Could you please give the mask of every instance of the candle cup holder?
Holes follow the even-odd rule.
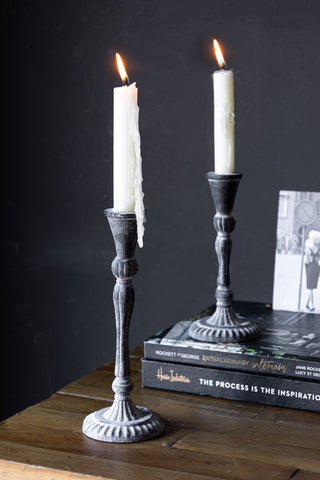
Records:
[[[105,213],[113,235],[117,255],[112,263],[112,271],[117,280],[114,289],[113,297],[116,323],[116,345],[115,378],[111,387],[115,393],[113,405],[90,414],[84,420],[82,430],[85,435],[96,440],[118,443],[134,443],[152,438],[162,433],[164,429],[164,425],[159,415],[144,407],[136,406],[132,401],[130,393],[134,387],[130,375],[129,342],[129,327],[134,304],[135,296],[131,278],[138,272],[138,266],[134,256],[137,239],[136,213],[122,213],[116,212],[112,209],[106,209]]]
[[[229,268],[232,244],[231,233],[234,229],[236,221],[232,214],[233,207],[239,183],[242,177],[242,173],[224,174],[218,174],[210,171],[207,175],[216,210],[214,218],[214,226],[217,232],[215,247],[218,259],[219,265],[216,294],[216,309],[214,313],[211,317],[206,317],[193,322],[189,329],[189,335],[194,339],[207,342],[222,343],[236,342],[254,339],[260,335],[259,327],[253,322],[242,317],[238,317],[233,311],[232,304],[233,293],[230,287],[230,272]]]

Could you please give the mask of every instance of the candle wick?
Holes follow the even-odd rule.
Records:
[[[227,65],[225,61],[224,62],[224,63],[221,68],[221,70],[227,70]]]
[[[127,86],[128,87],[130,82],[129,78],[127,75],[123,81],[122,79],[122,84],[123,86]]]

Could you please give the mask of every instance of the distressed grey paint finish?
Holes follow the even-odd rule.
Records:
[[[105,212],[113,235],[117,255],[112,263],[112,272],[116,279],[113,295],[116,325],[116,348],[115,377],[112,387],[115,394],[112,406],[102,409],[87,416],[83,423],[83,432],[91,438],[102,441],[120,443],[131,443],[149,439],[162,433],[164,426],[160,416],[144,407],[135,406],[130,396],[133,386],[130,375],[129,340],[129,333],[130,323],[135,297],[132,279],[139,269],[134,255],[137,239],[137,232],[136,217],[134,213],[120,213],[108,208]]]
[[[235,199],[239,183],[242,177],[242,173],[226,174],[218,174],[210,171],[207,175],[216,210],[214,218],[214,226],[217,232],[215,247],[219,264],[219,268],[217,280],[216,299],[216,309],[213,315],[196,321],[190,326],[189,333],[191,337],[201,341],[222,342],[235,342],[247,340],[255,338],[260,335],[259,329],[255,323],[239,317],[234,313],[232,306],[233,293],[230,286],[230,260],[232,245],[232,241],[231,234],[235,227],[236,221],[232,214]]]

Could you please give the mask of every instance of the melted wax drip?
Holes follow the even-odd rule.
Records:
[[[145,217],[145,210],[143,200],[144,194],[142,190],[142,180],[143,182],[142,169],[141,144],[139,129],[139,108],[134,102],[130,102],[130,107],[129,111],[130,119],[130,133],[133,144],[133,161],[135,168],[134,190],[135,192],[135,211],[137,222],[137,239],[139,247],[143,248],[143,241]]]

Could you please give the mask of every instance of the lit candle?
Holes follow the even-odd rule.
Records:
[[[221,69],[214,72],[213,77],[214,99],[214,139],[215,173],[220,174],[234,173],[235,169],[234,148],[234,126],[235,122],[234,107],[234,78],[232,70],[226,70],[226,64],[218,42],[214,40],[214,48],[217,60]]]
[[[137,217],[138,243],[141,248],[143,244],[143,240],[145,213],[143,202],[142,181],[142,163],[140,143],[139,124],[139,110],[137,102],[138,90],[135,83],[129,84],[129,79],[120,55],[117,52],[116,56],[119,73],[125,86],[114,88],[114,127],[113,162],[114,210],[118,212],[135,212]]]

